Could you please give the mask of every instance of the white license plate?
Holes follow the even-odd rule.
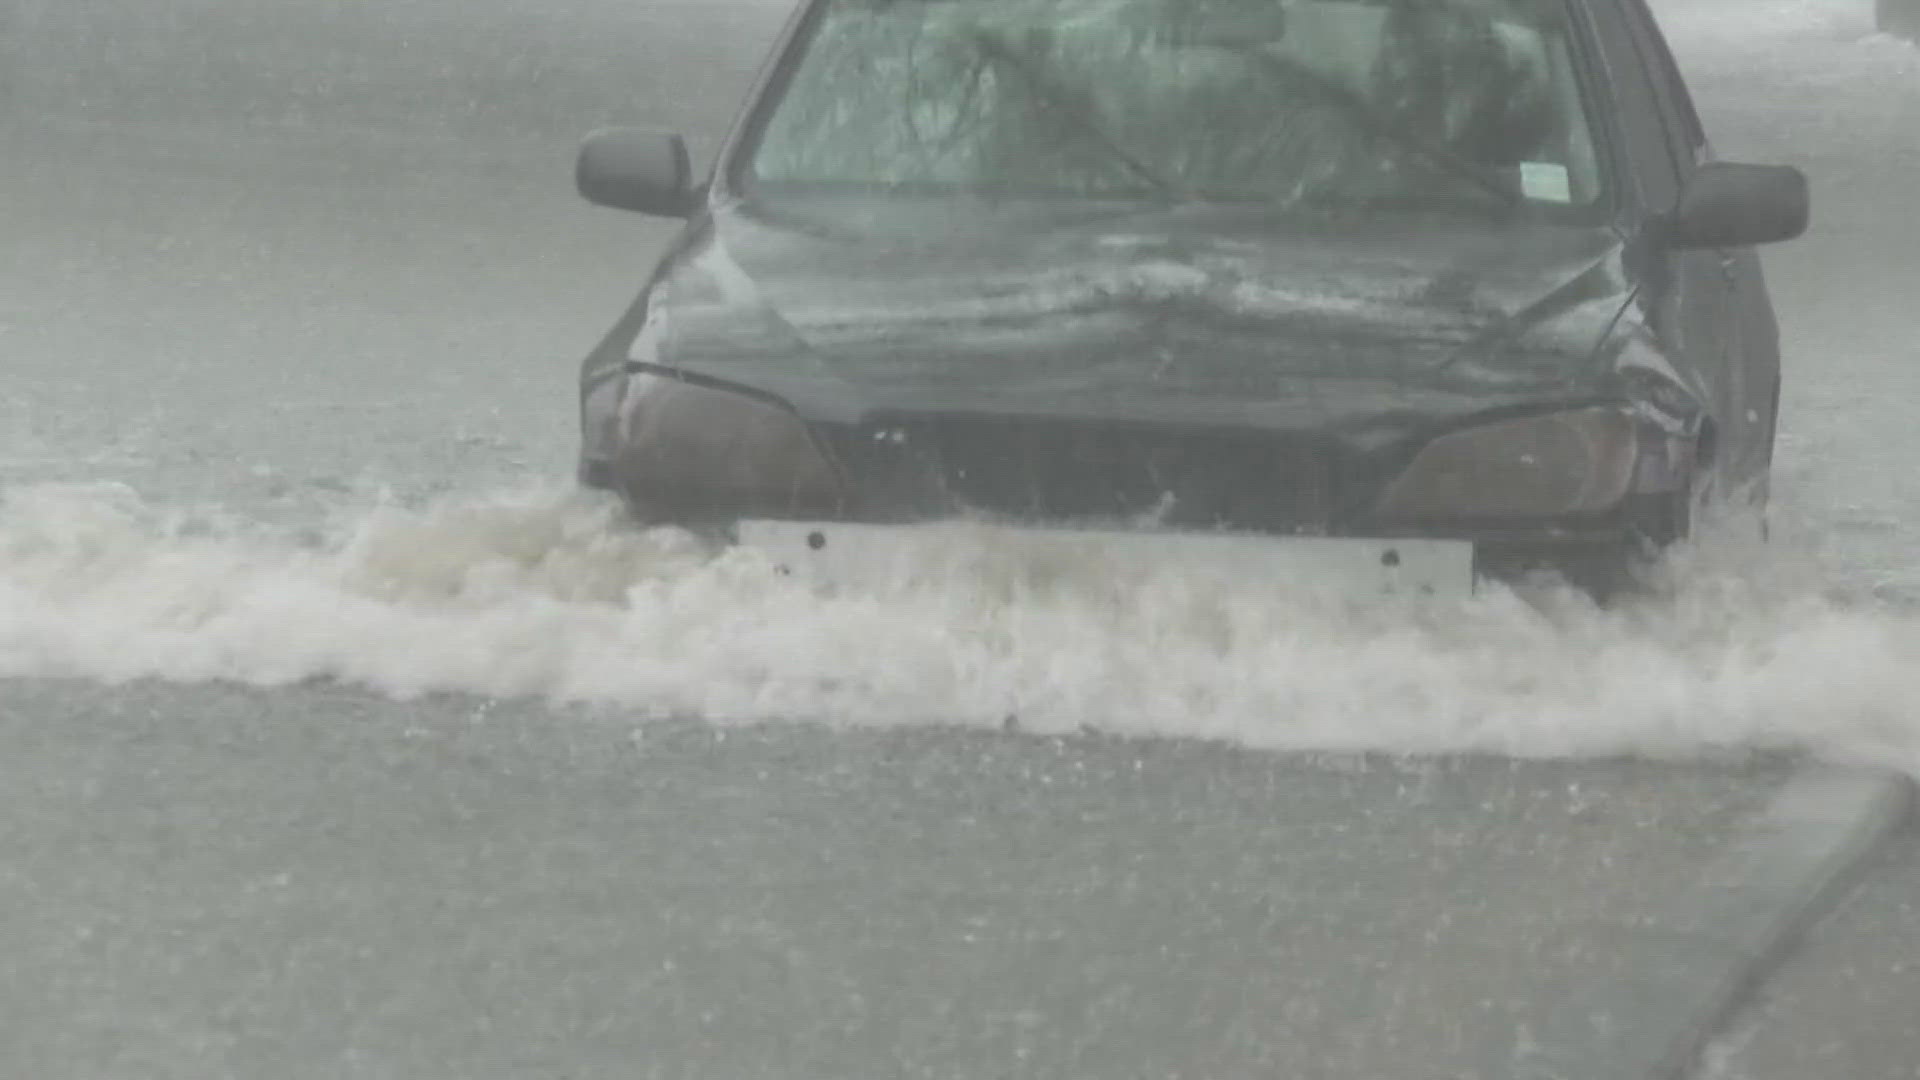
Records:
[[[1268,584],[1298,584],[1303,590],[1386,596],[1459,598],[1474,592],[1473,544],[1462,541],[1285,537],[1224,533],[1146,532],[1011,527],[959,521],[901,525],[747,520],[738,524],[738,543],[764,554],[782,570],[834,589],[878,589],[943,578],[973,568],[997,566],[1044,572],[1050,567],[1071,574],[1135,574],[1188,566]]]

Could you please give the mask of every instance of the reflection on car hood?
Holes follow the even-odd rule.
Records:
[[[1596,351],[1629,295],[1614,236],[1602,229],[1383,219],[1372,224],[1283,223],[1254,211],[1195,207],[1124,213],[1022,206],[966,211],[886,204],[851,210],[830,204],[724,209],[676,263],[656,295],[657,315],[670,331],[657,340],[660,361],[775,392],[812,413],[897,408],[1063,413],[1292,428],[1403,411],[1426,415],[1481,410],[1500,403],[1577,394],[1593,381]]]

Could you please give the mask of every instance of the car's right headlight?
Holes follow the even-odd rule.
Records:
[[[1618,408],[1594,407],[1488,424],[1444,435],[1430,442],[1387,488],[1375,511],[1384,524],[1414,525],[1440,522],[1552,518],[1601,512],[1618,505],[1631,492],[1639,450],[1639,426],[1633,418]]]

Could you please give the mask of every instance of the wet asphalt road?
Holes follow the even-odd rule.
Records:
[[[1781,768],[1310,762],[1203,745],[946,733],[851,734],[788,726],[726,732],[697,724],[640,726],[618,713],[440,699],[400,707],[338,690],[121,689],[41,684],[16,688],[0,733],[11,750],[0,838],[6,859],[9,1062],[17,1075],[119,1077],[1467,1076],[1512,1057],[1517,1031],[1541,1028],[1569,992],[1625,977],[1636,956],[1623,929],[1660,915],[1677,881],[1711,858],[1732,823],[1756,811]]]
[[[949,733],[855,734],[657,722],[627,712],[442,696],[401,703],[342,687],[127,686],[31,679],[0,684],[0,1073],[48,1078],[271,1077],[1459,1076],[1500,1055],[1540,1002],[1606,970],[1616,945],[1603,924],[1651,907],[1778,775],[1778,764],[1417,767],[1293,760],[1231,748]],[[302,522],[333,498],[384,486],[414,496],[568,470],[572,364],[628,297],[662,230],[576,206],[568,188],[569,129],[629,117],[713,138],[780,13],[776,4],[551,5],[540,20],[416,3],[403,26],[353,26],[336,41],[263,4],[236,24],[218,4],[14,3],[42,45],[0,130],[0,356],[4,357],[5,482],[117,479],[164,503],[219,504],[256,520]],[[1891,430],[1920,370],[1900,363],[1916,227],[1897,198],[1920,112],[1896,96],[1836,127],[1815,89],[1747,103],[1778,74],[1720,66],[1699,85],[1722,149],[1807,163],[1828,188],[1820,231],[1769,262],[1797,363],[1783,467],[1864,584],[1906,583],[1905,541],[1920,532],[1920,498]],[[1920,940],[1920,852],[1908,841],[1751,1014],[1730,1077],[1912,1077],[1912,1055],[1885,1038],[1920,997],[1920,959],[1886,943]],[[510,65],[503,76],[450,90],[449,74]]]

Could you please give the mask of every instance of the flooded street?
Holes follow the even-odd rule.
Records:
[[[1766,254],[1787,369],[1772,545],[1682,554],[1672,594],[1603,611],[1570,594],[1393,608],[1308,599],[1187,568],[1118,581],[986,567],[873,595],[823,599],[750,557],[627,526],[611,504],[573,489],[577,362],[631,300],[668,229],[584,206],[571,189],[576,137],[607,122],[683,130],[704,165],[788,7],[774,0],[569,0],[542,5],[407,3],[355,24],[288,3],[13,0],[0,118],[0,890],[0,1073],[51,1078],[1461,1076],[1548,1003],[1624,963],[1595,922],[1665,910],[1659,883],[1698,863],[1799,753],[1920,773],[1920,424],[1919,262],[1920,50],[1872,34],[1865,0],[1666,0],[1660,7],[1721,157],[1801,165],[1815,180],[1815,230]],[[1848,999],[1848,974],[1873,969],[1920,992],[1920,967],[1874,945],[1920,939],[1919,870],[1903,869],[1828,929],[1841,958],[1790,970],[1720,1063],[1727,1080],[1910,1075],[1846,1041],[1911,1009]],[[1527,1001],[1489,987],[1462,1019],[1445,960],[1467,952],[1533,988]],[[1833,1040],[1795,1038],[1766,1011],[1818,1004]],[[1348,753],[1514,755],[1409,763]],[[1333,895],[1342,918],[1298,930]]]

